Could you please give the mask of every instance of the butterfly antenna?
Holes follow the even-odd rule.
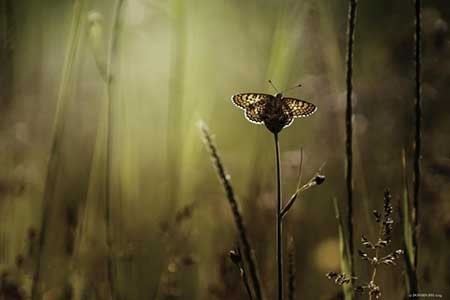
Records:
[[[273,87],[276,92],[279,93],[279,91],[275,86],[271,80],[268,80],[269,84]]]
[[[283,90],[282,93],[283,93],[290,90],[297,88],[302,86],[303,85],[299,83],[299,84],[296,85],[290,88]]]

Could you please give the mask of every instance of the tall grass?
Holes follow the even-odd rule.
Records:
[[[420,163],[422,148],[422,126],[421,122],[422,118],[421,80],[421,35],[422,31],[421,22],[421,0],[415,0],[414,4],[415,8],[415,51],[414,49],[415,57],[415,134],[414,153],[413,198],[413,202],[412,221],[414,226],[412,240],[412,246],[414,249],[414,253],[412,253],[412,260],[414,268],[414,275],[415,279],[410,283],[411,293],[418,293],[417,278],[418,256],[418,229],[420,216],[419,211],[420,184],[421,178],[421,168]]]
[[[400,218],[402,223],[403,229],[403,245],[405,252],[405,257],[404,255],[406,269],[405,276],[407,293],[406,298],[409,298],[408,295],[413,293],[417,293],[417,278],[415,264],[415,244],[413,243],[415,226],[412,221],[410,205],[410,201],[408,183],[407,172],[406,151],[402,150],[402,159],[401,157],[402,166],[403,188],[402,202],[402,206],[400,210]]]
[[[169,96],[167,110],[167,123],[166,150],[167,160],[166,169],[168,173],[167,194],[168,207],[173,207],[177,202],[179,196],[177,187],[180,185],[180,168],[181,156],[179,152],[182,147],[183,141],[182,129],[183,97],[183,86],[186,62],[185,57],[187,50],[186,19],[186,11],[187,3],[182,0],[171,0],[171,23],[172,27],[171,48],[170,76],[169,81]]]
[[[353,128],[352,123],[353,111],[352,104],[353,82],[353,57],[357,8],[357,0],[349,0],[348,19],[346,69],[346,113],[345,117],[346,131],[346,177],[347,199],[347,219],[348,241],[348,256],[349,262],[348,262],[350,274],[354,274],[354,249],[353,226],[353,146],[352,141]],[[353,299],[348,297],[350,296],[346,293],[346,299]]]
[[[344,218],[341,216],[339,206],[336,198],[333,198],[333,202],[334,206],[336,221],[337,219],[339,242],[339,250],[341,269],[342,274],[349,275],[353,274],[351,269],[352,261],[350,258],[349,249],[349,240],[346,234],[345,227],[346,226]],[[349,284],[343,285],[342,286],[343,291],[345,300],[352,300],[354,295],[352,287],[352,283],[350,280]]]
[[[44,248],[47,238],[49,215],[54,195],[54,190],[56,186],[57,172],[59,160],[61,140],[64,130],[67,99],[72,77],[74,65],[79,46],[82,33],[81,27],[85,1],[83,0],[76,0],[73,5],[73,12],[66,55],[63,68],[62,77],[58,93],[57,104],[51,136],[51,145],[47,167],[47,172],[44,186],[43,203],[43,209],[41,219],[40,230],[38,239],[36,265],[33,277],[31,291],[31,299],[36,300],[40,298],[41,289],[41,274],[43,266],[44,252]]]
[[[114,135],[114,110],[113,85],[115,82],[115,76],[113,68],[114,60],[116,58],[117,54],[121,9],[123,5],[123,0],[117,0],[115,4],[113,15],[113,25],[111,33],[110,43],[108,49],[108,55],[106,69],[106,83],[108,107],[108,112],[107,117],[108,123],[106,136],[107,140],[105,174],[105,188],[104,192],[105,198],[105,227],[107,250],[108,250],[107,259],[107,274],[108,282],[112,299],[117,299],[117,292],[115,286],[115,272],[114,261],[112,255],[113,238],[112,235],[111,202],[111,189],[112,173],[113,147],[114,143],[113,139]]]
[[[199,127],[202,133],[204,142],[208,150],[213,164],[216,170],[218,176],[224,188],[234,219],[235,224],[239,235],[245,261],[248,267],[255,297],[258,300],[263,300],[263,295],[262,288],[253,252],[243,219],[229,176],[226,172],[224,166],[213,141],[211,133],[204,123],[200,123]]]
[[[403,249],[399,249],[391,252],[386,252],[388,247],[392,241],[392,235],[394,220],[392,217],[393,209],[390,191],[386,190],[384,194],[383,211],[373,210],[372,214],[378,228],[378,236],[375,243],[373,242],[363,234],[361,236],[361,244],[366,250],[358,250],[358,254],[360,259],[365,262],[368,266],[370,277],[366,280],[362,280],[354,274],[331,272],[327,273],[327,277],[339,285],[346,286],[353,289],[353,285],[358,281],[361,282],[353,290],[359,293],[368,293],[369,300],[380,299],[382,295],[382,289],[376,279],[377,271],[380,266],[396,266],[398,260],[404,253]]]

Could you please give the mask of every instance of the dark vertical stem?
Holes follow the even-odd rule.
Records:
[[[115,287],[115,273],[114,262],[112,254],[113,239],[112,234],[111,201],[112,162],[113,139],[114,127],[113,120],[114,116],[113,89],[116,79],[113,74],[113,65],[114,59],[117,55],[118,35],[119,27],[120,11],[124,0],[117,0],[115,6],[113,14],[113,22],[110,41],[106,74],[108,110],[107,115],[108,124],[107,129],[107,149],[106,153],[105,180],[105,221],[106,241],[108,253],[107,256],[107,275],[111,297],[113,300],[117,299],[117,293]]]
[[[248,279],[246,272],[243,266],[242,265],[240,269],[242,280],[243,282],[248,296],[250,300],[253,300],[253,298],[251,290]]]
[[[288,300],[293,300],[296,298],[295,295],[296,291],[295,286],[296,279],[295,258],[295,246],[293,237],[291,237],[290,240],[288,248],[289,249],[288,262],[288,297],[287,295]]]
[[[414,230],[412,240],[414,252],[414,277],[417,277],[418,253],[418,231],[419,209],[419,200],[420,188],[421,174],[420,161],[422,148],[421,125],[422,114],[421,91],[421,0],[415,0],[415,123],[415,132],[414,155],[414,168],[413,183],[414,187],[413,198],[413,211],[412,215]],[[416,285],[411,289],[416,289],[412,292],[418,292],[417,281],[415,279]]]
[[[352,117],[353,113],[352,108],[352,92],[353,88],[352,84],[353,66],[354,31],[355,31],[357,4],[357,0],[350,0],[349,3],[348,22],[347,43],[346,72],[346,141],[346,177],[347,199],[347,206],[348,210],[347,221],[349,244],[349,255],[351,272],[353,276],[354,270],[353,262],[354,258],[353,224],[353,160],[352,137]]]
[[[277,193],[277,199],[276,222],[276,241],[277,247],[276,251],[277,255],[277,259],[278,285],[278,299],[281,300],[283,299],[283,252],[282,241],[282,219],[281,214],[282,208],[281,185],[280,157],[278,134],[275,132],[274,136],[276,160],[276,171]]]

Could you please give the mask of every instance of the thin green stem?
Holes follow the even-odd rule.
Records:
[[[278,284],[278,299],[281,300],[283,299],[283,258],[282,253],[283,255],[282,238],[282,218],[281,214],[282,208],[281,185],[280,155],[278,136],[275,132],[274,137],[276,157],[276,170],[277,192],[277,200],[276,223],[277,221],[276,227],[277,259]]]

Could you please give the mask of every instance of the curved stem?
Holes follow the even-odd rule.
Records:
[[[277,260],[278,282],[278,299],[281,300],[283,299],[283,268],[282,245],[282,220],[281,213],[282,209],[281,188],[281,182],[280,159],[280,154],[279,147],[278,134],[275,133],[274,136],[275,147],[276,157],[276,167],[277,189],[277,197],[276,228],[276,232],[277,254]]]

